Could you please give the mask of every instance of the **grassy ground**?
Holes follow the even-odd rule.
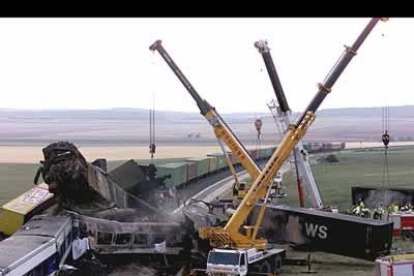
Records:
[[[40,164],[32,163],[0,163],[0,206],[31,188],[33,184],[35,174]],[[115,160],[113,161],[108,161],[108,172],[115,168],[127,161],[125,160]],[[163,159],[153,161],[160,164],[182,160],[182,158],[167,158]],[[137,164],[144,165],[149,164],[150,160],[148,159],[140,159]],[[43,179],[39,178],[39,183],[41,183]]]
[[[320,154],[312,157],[313,163],[311,167],[325,205],[336,206],[342,209],[350,208],[352,203],[351,196],[351,187],[357,184],[362,185],[371,185],[382,187],[383,172],[384,152],[380,149],[371,149],[339,152],[334,154],[338,157],[339,163],[315,163],[315,160],[325,156]],[[320,252],[315,252],[311,254],[312,264],[312,270],[317,271],[316,275],[325,276],[331,275],[346,276],[353,276],[374,275],[375,267],[375,263],[342,256]],[[389,187],[408,187],[413,188],[414,170],[414,149],[408,148],[406,149],[389,149],[388,155],[390,183]],[[298,200],[297,185],[292,170],[284,174],[283,182],[288,196],[283,199],[279,199],[279,203],[288,204],[298,206]],[[307,266],[302,266],[284,265],[283,275],[289,276],[294,275],[302,275],[307,270]],[[413,251],[412,242],[406,242],[396,239],[393,243],[393,247],[407,251]],[[307,252],[302,252],[289,250],[288,255],[290,259],[307,259]],[[223,196],[223,199],[232,196],[230,191]]]
[[[24,164],[8,163],[0,164],[0,205],[1,205],[21,194],[29,189],[33,186],[33,181],[38,165],[36,164]]]
[[[107,146],[98,144],[93,146],[87,144],[75,143],[87,160],[92,161],[98,158],[105,158],[109,160],[146,159],[150,158],[149,150],[148,146],[129,146],[115,145]],[[38,145],[2,145],[0,140],[0,163],[36,163],[43,159],[42,149],[48,144]],[[194,157],[202,157],[212,153],[218,153],[222,152],[216,142],[216,145],[206,145],[200,144],[168,146],[162,145],[157,146],[155,157],[157,159],[168,159]],[[262,148],[274,147],[274,145],[270,145],[262,144]],[[249,149],[255,149],[255,145],[245,145]]]
[[[345,151],[334,154],[338,157],[339,162],[335,163],[320,163],[311,165],[313,173],[325,205],[336,206],[342,209],[350,207],[352,203],[351,196],[351,187],[357,185],[371,185],[379,187],[402,187],[413,188],[414,180],[414,149],[389,149],[388,154],[389,174],[390,186],[385,179],[383,186],[383,170],[384,154],[383,150],[377,149],[371,149],[369,150]],[[290,171],[285,173],[283,182],[286,186],[286,190],[289,196],[280,202],[298,206],[297,185],[294,181],[293,173]],[[322,157],[324,155],[317,155],[312,158],[315,159]]]
[[[33,184],[35,174],[40,164],[32,163],[0,163],[0,206],[31,188]],[[166,158],[162,159],[155,159],[154,162],[156,164],[162,164],[171,162],[182,161],[184,158]],[[115,160],[111,161],[108,161],[108,171],[110,171],[127,161],[125,160]],[[143,165],[147,165],[152,161],[148,159],[137,159],[138,164]],[[41,183],[43,179],[39,178],[39,183]]]
[[[378,149],[348,151],[336,153],[339,163],[321,163],[312,165],[313,173],[318,185],[325,204],[345,208],[349,208],[351,204],[351,186],[358,184],[371,184],[381,187],[383,174],[382,173],[383,160],[384,156],[382,151]],[[0,204],[22,193],[32,186],[33,179],[39,164],[32,163],[28,164],[14,163],[0,163]],[[414,176],[414,149],[390,149],[388,154],[390,181],[390,186],[397,187],[412,187]],[[279,200],[282,203],[297,205],[297,187],[293,180],[293,175],[291,171],[284,174],[284,183],[289,197]],[[108,169],[111,170],[126,161],[122,160],[108,161]],[[143,160],[140,164],[147,164],[149,160]],[[315,155],[313,159],[320,157],[320,155]],[[169,159],[166,161],[174,161],[178,159]]]
[[[360,150],[336,153],[339,163],[321,163],[312,165],[312,169],[324,200],[325,204],[345,208],[349,208],[351,204],[351,186],[358,184],[369,184],[381,187],[383,174],[382,169],[384,156],[382,151],[377,149]],[[320,252],[312,253],[313,264],[312,269],[318,271],[317,275],[336,275],[340,276],[351,275],[374,275],[374,263]],[[33,164],[0,163],[0,205],[22,193],[32,186],[33,178],[38,165]],[[414,149],[390,149],[388,154],[389,162],[390,186],[397,187],[412,187],[414,176]],[[284,174],[284,182],[289,197],[280,200],[280,203],[297,205],[297,187],[293,180],[292,171]],[[284,275],[301,275],[308,268],[304,266],[289,266],[284,267]],[[308,256],[306,252],[290,251],[289,258],[304,259]],[[393,246],[407,250],[412,250],[412,243],[396,241]],[[107,164],[109,171],[125,161],[111,161]],[[322,156],[316,155],[314,159]]]
[[[414,148],[398,148],[388,150],[389,186],[386,177],[383,181],[383,173],[384,151],[381,149],[361,149],[334,153],[340,162],[334,163],[329,163],[316,161],[323,158],[328,154],[316,154],[311,157],[311,166],[314,177],[325,205],[346,209],[350,208],[352,204],[351,187],[358,185],[368,185],[387,188],[396,187],[414,188]],[[299,205],[296,178],[294,170],[290,170],[283,175],[284,191],[289,195],[285,198],[279,199],[279,203],[297,206]],[[231,190],[222,196],[222,198],[227,198],[231,197]]]
[[[0,206],[31,188],[34,184],[33,183],[35,174],[39,166],[38,164],[1,163],[0,164]],[[121,161],[112,161],[108,162],[108,169],[110,170],[118,166],[124,162],[120,160]],[[39,178],[39,183],[41,183],[43,179]]]

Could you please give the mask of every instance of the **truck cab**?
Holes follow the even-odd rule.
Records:
[[[260,273],[267,274],[271,273],[277,275],[281,273],[282,262],[285,256],[285,250],[281,249],[269,249],[265,251],[258,250],[254,248],[246,249],[216,249],[218,248],[210,250],[207,261],[207,269],[206,271],[208,275],[221,275],[244,276],[250,273]]]
[[[248,268],[247,267],[247,255],[244,250],[222,249],[214,249],[209,252],[207,263],[207,275],[213,275],[218,273],[222,274],[237,275],[242,276],[247,275]]]

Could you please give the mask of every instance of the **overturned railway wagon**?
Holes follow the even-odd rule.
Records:
[[[87,231],[89,238],[91,248],[100,254],[157,254],[178,255],[182,249],[182,240],[185,233],[180,223],[176,222],[162,222],[150,221],[122,222],[91,217],[75,214],[74,219],[84,226],[82,231]]]
[[[33,216],[45,210],[55,203],[55,199],[52,194],[48,191],[48,186],[43,183],[32,188],[16,198],[3,205],[0,210],[0,232],[1,232],[8,236],[12,235],[16,231]]]
[[[377,220],[362,218],[348,215],[332,213],[317,210],[284,206],[276,206],[268,205],[262,225],[262,229],[263,233],[270,243],[285,243],[309,250],[321,251],[373,261],[378,257],[388,254],[392,244],[392,236],[393,226],[392,222],[388,222]],[[258,205],[250,219],[256,219],[259,209]]]
[[[18,231],[8,238],[0,242],[0,275],[5,276],[52,275],[56,275],[58,271],[71,251],[72,242],[74,238],[71,218],[67,216],[60,216],[36,215]]]
[[[389,206],[395,204],[402,206],[408,203],[411,203],[411,205],[414,205],[414,189],[406,188],[393,188],[383,189],[378,186],[352,186],[352,201],[355,206],[360,198],[363,201],[366,207],[372,209],[377,208],[381,204],[384,206]]]

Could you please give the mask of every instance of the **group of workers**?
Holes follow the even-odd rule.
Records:
[[[388,214],[396,213],[400,211],[401,212],[410,212],[412,211],[412,207],[411,202],[408,202],[404,205],[400,207],[396,202],[392,203],[389,207],[385,207],[380,204],[376,209],[372,210],[366,207],[362,200],[363,199],[359,199],[357,204],[353,208],[351,211],[351,214],[357,216],[376,219],[383,219]]]

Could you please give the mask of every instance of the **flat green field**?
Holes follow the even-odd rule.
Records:
[[[8,201],[12,199],[26,191],[33,186],[33,182],[36,171],[39,166],[38,164],[24,164],[8,163],[4,163],[0,165],[0,205],[2,205]]]
[[[382,188],[401,187],[414,188],[414,149],[410,148],[388,149],[389,186],[386,178],[383,182],[383,174],[384,152],[382,149],[375,149],[351,151],[346,151],[334,153],[338,158],[339,162],[335,163],[327,163],[325,162],[311,165],[313,173],[325,205],[335,206],[342,209],[351,207],[351,187],[357,185],[370,185]],[[280,203],[298,205],[298,200],[297,185],[293,177],[293,170],[286,172],[283,179],[288,197],[280,200]],[[324,155],[316,155],[311,158],[318,159]]]
[[[0,163],[0,206],[31,188],[34,184],[33,183],[35,174],[40,164],[12,163]],[[115,168],[127,161],[125,160],[115,160],[113,161],[108,161],[108,172]],[[183,158],[167,158],[163,159],[155,160],[155,164],[161,164],[169,162],[173,162],[183,160]],[[143,159],[136,162],[141,165],[148,165],[150,161],[149,159]],[[39,178],[39,183],[41,183],[43,179]]]
[[[338,152],[334,154],[338,157],[339,162],[335,163],[319,163],[311,165],[313,173],[325,205],[338,207],[342,210],[350,208],[352,203],[351,196],[351,187],[355,185],[370,185],[383,187],[383,172],[384,152],[380,149],[349,151]],[[316,252],[312,254],[313,265],[312,269],[318,272],[314,275],[327,276],[333,275],[342,276],[362,276],[375,274],[375,263],[356,259],[322,252]],[[414,188],[414,149],[410,148],[389,149],[388,153],[388,158],[390,185],[385,182],[384,187],[403,187]],[[279,199],[279,203],[298,206],[298,199],[297,186],[292,170],[284,174],[283,182],[288,196],[283,199]],[[308,269],[303,266],[296,266],[286,265],[282,275],[290,276],[297,275],[302,275]],[[407,242],[395,239],[393,243],[393,248],[398,248],[407,251],[413,251],[412,242]],[[306,259],[308,253],[293,250],[289,250],[288,254],[289,258]],[[314,161],[325,155],[318,154],[310,158]],[[222,197],[231,197],[231,191]]]
[[[336,206],[343,209],[351,207],[351,187],[357,184],[382,186],[384,153],[378,149],[339,152],[334,154],[339,158],[339,163],[318,163],[311,166],[322,195],[325,205]],[[38,164],[0,163],[0,205],[17,196],[31,187]],[[317,270],[319,275],[323,276],[334,275],[342,276],[353,275],[374,275],[374,263],[320,252],[316,252],[311,256],[314,261],[313,269]],[[388,153],[390,184],[383,187],[414,187],[414,148],[398,149],[390,149]],[[298,205],[297,187],[291,170],[284,175],[283,181],[289,197],[280,200],[280,203]],[[302,275],[306,268],[302,266],[285,266],[283,275]],[[307,256],[306,252],[289,251],[289,257],[305,259]],[[412,243],[397,241],[393,245],[408,250],[412,250]],[[114,169],[125,161],[108,161],[108,170]],[[315,160],[324,155],[316,155],[311,158]]]
[[[32,164],[10,163],[0,163],[0,206],[31,188],[34,184],[33,183],[35,174],[39,166],[38,164]],[[111,170],[126,161],[108,161],[108,169]],[[39,183],[41,183],[43,179],[39,178]]]
[[[336,206],[342,208],[349,208],[351,205],[351,187],[355,185],[371,185],[382,187],[383,179],[383,172],[384,152],[379,149],[369,149],[365,150],[346,151],[335,153],[339,160],[339,163],[320,163],[312,165],[312,170],[324,201],[325,205]],[[33,186],[33,179],[39,164],[0,163],[0,205],[17,196],[28,189]],[[388,154],[390,185],[385,180],[384,187],[414,187],[414,148],[400,148],[396,149],[389,149]],[[298,205],[297,186],[294,180],[292,171],[285,173],[283,182],[289,197],[280,200],[280,203]],[[124,162],[123,160],[108,162],[108,170],[111,170]],[[316,159],[324,155],[314,155],[311,159]],[[143,160],[138,164],[147,164],[149,160]],[[175,161],[178,159],[164,159],[167,161]]]

